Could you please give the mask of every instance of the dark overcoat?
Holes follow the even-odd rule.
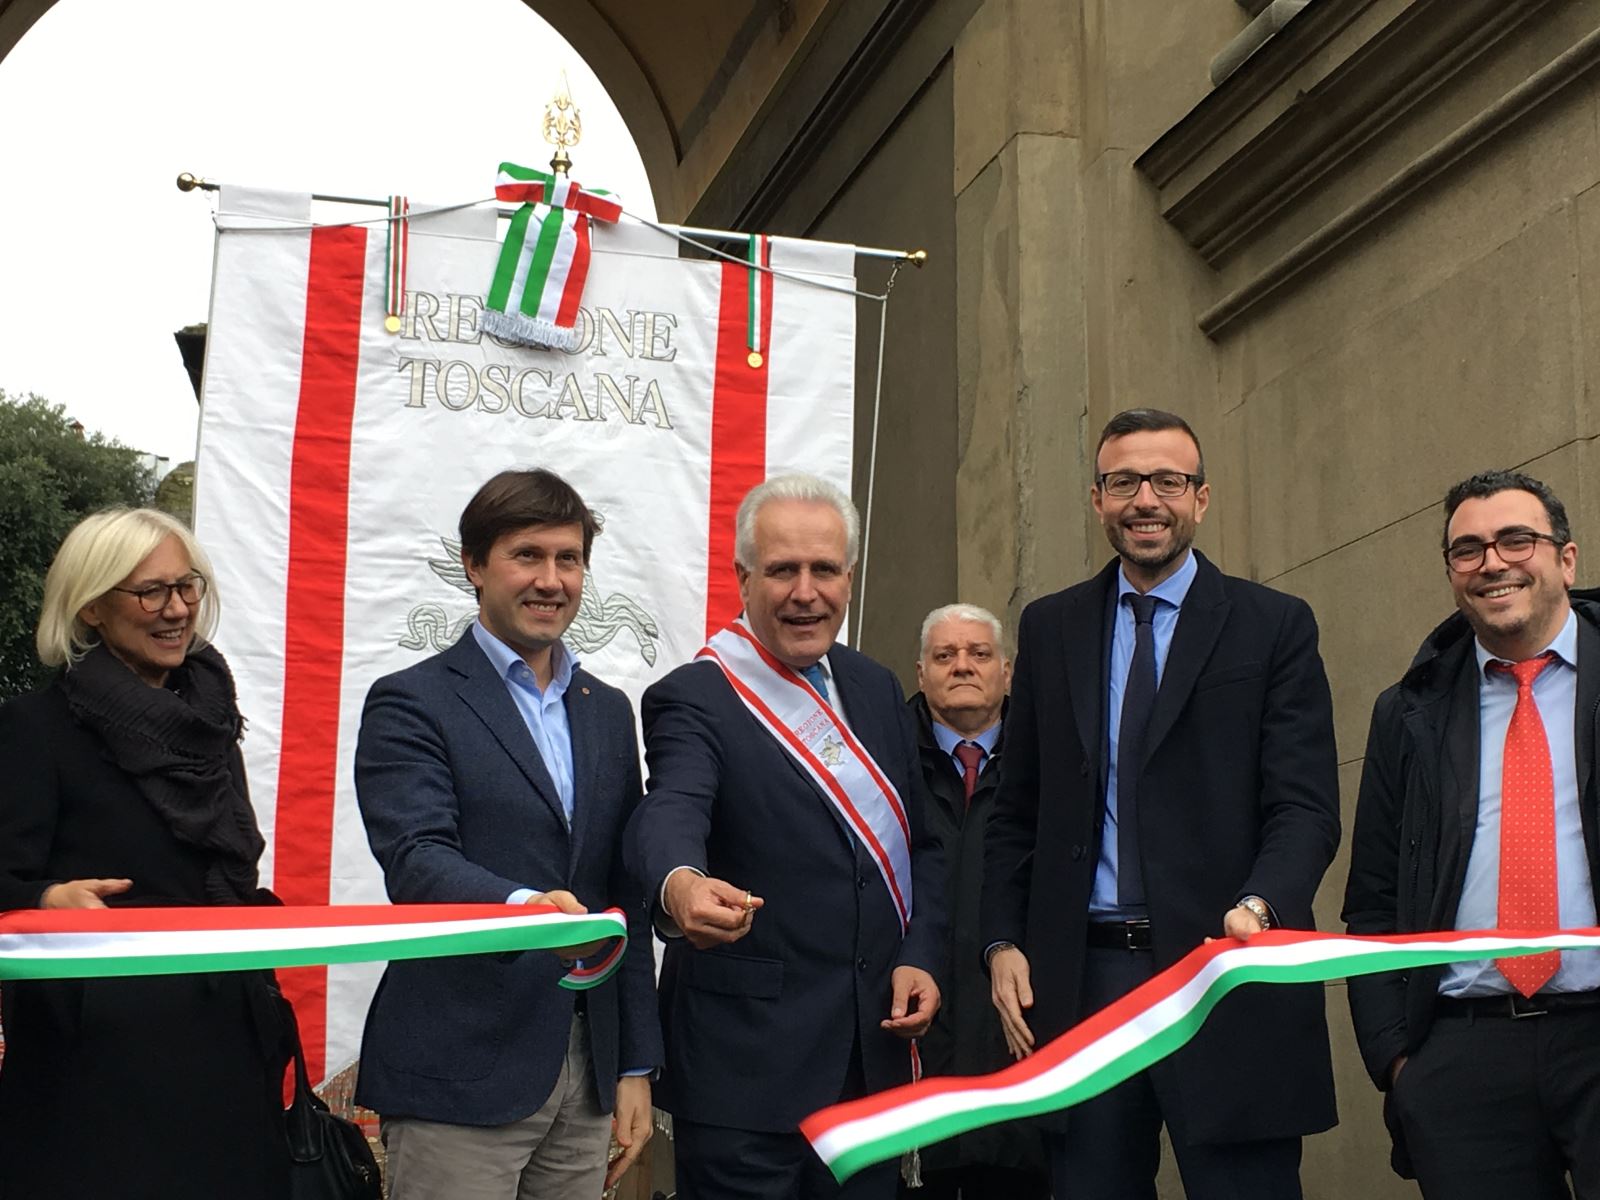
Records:
[[[1147,730],[1139,790],[1138,833],[1157,968],[1165,968],[1221,930],[1224,914],[1246,895],[1264,897],[1284,928],[1313,929],[1312,901],[1339,839],[1337,775],[1330,691],[1318,649],[1316,621],[1305,601],[1220,572],[1197,551],[1198,569],[1178,619]],[[1021,617],[1002,783],[987,835],[982,921],[983,942],[1014,941],[1028,956],[1036,999],[1028,1019],[1037,1039],[1050,1039],[1081,1020],[1087,913],[1105,815],[1106,701],[1112,603],[1119,561],[1089,580],[1029,604]],[[1201,1144],[1308,1134],[1329,1128],[1337,1119],[1322,986],[1252,985],[1221,1001],[1198,1033],[1163,1066],[1178,1089],[1190,1141]],[[1063,1129],[1071,1110],[1049,1122]]]
[[[289,1184],[279,1085],[285,1060],[284,1026],[268,973],[242,972],[0,984],[6,1047],[0,1074],[0,1199],[113,1195],[134,1200],[213,1200],[219,1196],[283,1200]],[[35,907],[47,885],[82,878],[130,878],[134,889],[107,900],[112,906],[204,905],[208,855],[177,838],[95,733],[77,722],[58,683],[0,707],[0,910]],[[235,750],[234,771],[243,780],[243,764]]]

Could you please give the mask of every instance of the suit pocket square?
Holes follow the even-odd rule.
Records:
[[[713,951],[697,951],[691,956],[687,982],[689,986],[699,990],[728,995],[757,998],[776,999],[782,992],[784,964],[779,960],[742,956]]]

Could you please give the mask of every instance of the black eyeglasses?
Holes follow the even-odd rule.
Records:
[[[1473,572],[1482,566],[1488,549],[1494,548],[1502,562],[1508,564],[1520,563],[1532,557],[1539,542],[1549,542],[1559,550],[1565,543],[1553,536],[1531,531],[1515,531],[1486,542],[1466,541],[1451,545],[1443,553],[1450,570],[1460,573]]]
[[[142,609],[148,613],[159,613],[167,607],[174,593],[188,606],[192,607],[198,604],[207,591],[207,579],[201,574],[192,574],[172,583],[153,583],[137,589],[114,587],[110,590],[128,594],[137,598]]]
[[[1148,481],[1155,495],[1162,498],[1176,498],[1181,496],[1192,486],[1198,488],[1204,481],[1204,476],[1173,471],[1159,471],[1154,473],[1110,472],[1097,475],[1094,480],[1105,494],[1117,498],[1130,498],[1136,495],[1144,482]]]

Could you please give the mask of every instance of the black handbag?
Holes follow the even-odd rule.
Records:
[[[292,1037],[296,1081],[295,1096],[285,1115],[290,1162],[290,1200],[383,1200],[381,1174],[374,1155],[358,1126],[335,1115],[311,1087],[293,1009],[285,1003]]]

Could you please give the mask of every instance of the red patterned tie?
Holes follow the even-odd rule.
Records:
[[[963,741],[955,747],[954,754],[962,765],[966,804],[970,806],[979,776],[979,768],[984,752],[981,746],[969,741]]]
[[[1534,679],[1555,657],[1548,654],[1513,664],[1491,663],[1490,669],[1513,675],[1519,691],[1504,744],[1500,825],[1499,925],[1503,929],[1517,931],[1554,931],[1560,927],[1555,843],[1554,792],[1551,756],[1543,723],[1533,696]],[[1496,960],[1496,966],[1521,994],[1531,997],[1558,971],[1561,953],[1554,951]]]

